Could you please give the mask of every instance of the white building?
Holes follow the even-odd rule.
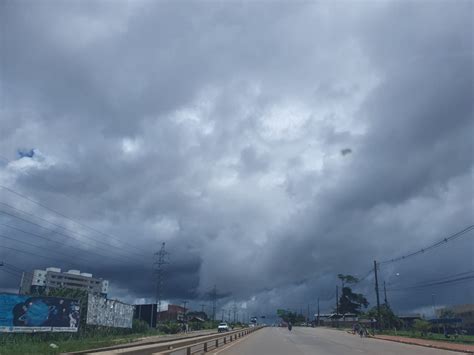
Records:
[[[109,281],[98,278],[94,278],[92,274],[81,272],[78,270],[70,270],[66,272],[61,272],[61,268],[49,267],[44,270],[33,270],[33,272],[23,272],[20,288],[20,294],[29,294],[37,292],[41,292],[50,289],[63,288],[84,290],[90,293],[99,294],[106,296],[108,292]]]

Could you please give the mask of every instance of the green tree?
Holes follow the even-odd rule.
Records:
[[[392,310],[389,305],[385,304],[380,305],[381,321],[384,327],[391,328],[395,327],[396,328],[401,328],[402,324],[402,321],[396,316]],[[378,317],[377,307],[372,307],[366,314],[367,317],[377,319]]]
[[[341,280],[342,288],[343,289],[346,283],[347,284],[354,284],[359,282],[359,279],[351,275],[338,274],[337,277]]]
[[[342,293],[339,300],[339,312],[342,314],[349,314],[347,313],[360,314],[362,307],[367,308],[368,304],[369,304],[366,298],[362,294],[354,293],[350,287],[345,287],[342,289]]]
[[[287,322],[291,322],[292,324],[296,324],[305,322],[305,316],[301,314],[298,314],[295,312],[279,309],[278,311],[277,309],[277,314],[283,321]]]

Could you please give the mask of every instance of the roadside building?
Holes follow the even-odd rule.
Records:
[[[47,293],[48,290],[60,288],[77,289],[87,291],[88,293],[99,294],[105,297],[107,296],[109,284],[108,281],[100,278],[94,278],[92,274],[81,272],[78,270],[70,270],[66,272],[62,272],[60,268],[49,267],[44,270],[37,269],[32,272],[23,272],[20,287],[20,294]]]
[[[134,319],[140,320],[148,324],[150,328],[155,328],[157,325],[157,314],[158,316],[157,308],[157,304],[139,304],[134,306]]]
[[[442,309],[437,312],[437,317],[446,317],[446,314],[453,318],[461,320],[460,325],[463,329],[467,330],[470,334],[474,334],[474,304],[466,304],[462,305],[456,305],[447,307]]]
[[[168,307],[167,311],[162,311],[158,313],[158,321],[180,321],[180,322],[184,320],[184,316],[186,312],[187,309],[178,305],[169,304]]]
[[[189,321],[190,320],[193,318],[193,317],[197,319],[203,319],[201,320],[206,321],[208,320],[208,316],[205,312],[201,311],[190,311],[188,310],[186,314]]]
[[[404,314],[402,315],[398,315],[397,317],[402,323],[402,328],[405,329],[411,329],[414,325],[415,321],[418,320],[422,319],[421,315],[419,314]]]

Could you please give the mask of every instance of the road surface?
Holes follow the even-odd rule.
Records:
[[[287,328],[267,327],[236,341],[225,348],[213,350],[212,354],[221,355],[336,355],[355,354],[378,355],[443,355],[466,354],[449,351],[439,350],[430,348],[387,341],[370,338],[361,338],[343,331],[331,329],[321,328],[294,327],[290,333]]]

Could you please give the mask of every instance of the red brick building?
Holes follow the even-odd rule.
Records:
[[[158,320],[161,321],[182,321],[185,313],[186,309],[183,307],[176,305],[169,304],[167,309],[166,311],[162,311],[158,313]]]

